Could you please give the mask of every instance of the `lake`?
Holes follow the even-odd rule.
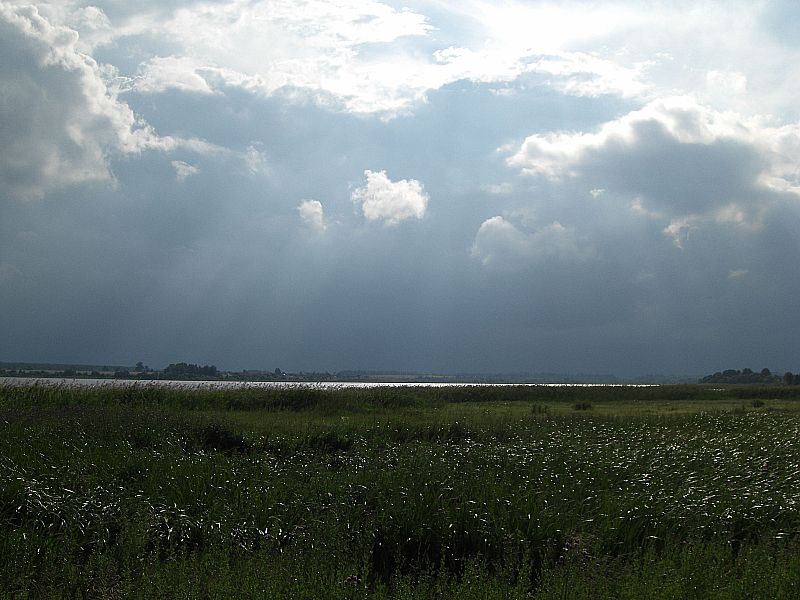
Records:
[[[238,387],[255,388],[283,388],[306,387],[322,389],[397,387],[461,387],[465,386],[486,387],[514,386],[577,387],[653,387],[658,384],[614,384],[592,383],[481,383],[459,382],[311,382],[289,381],[198,381],[164,380],[97,379],[87,378],[46,378],[6,377],[0,379],[0,384],[29,385],[41,384],[46,385],[90,386],[155,386],[197,388],[234,388]]]

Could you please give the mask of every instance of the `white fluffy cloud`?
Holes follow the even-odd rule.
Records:
[[[0,4],[0,48],[4,59],[0,74],[0,85],[4,91],[4,110],[0,112],[0,130],[4,131],[3,151],[0,157],[0,179],[15,196],[40,197],[48,187],[92,181],[111,180],[106,159],[108,151],[134,152],[152,142],[151,132],[137,123],[132,111],[108,90],[101,67],[91,58],[79,52],[76,47],[78,36],[73,30],[53,25],[40,15],[35,7]]]
[[[214,93],[211,87],[202,74],[203,68],[196,61],[188,57],[154,57],[139,66],[138,74],[130,84],[139,91],[145,93],[153,93],[162,92],[168,89],[173,89],[202,94],[210,94]]]
[[[717,106],[753,113],[796,111],[794,100],[800,92],[800,51],[795,51],[795,60],[759,25],[766,10],[764,3],[738,2],[724,6],[714,2],[693,3],[690,13],[682,3],[640,5],[611,1],[588,5],[583,2],[540,2],[469,0],[459,3],[417,3],[403,10],[378,0],[219,0],[212,2],[185,0],[176,4],[137,3],[130,8],[111,3],[88,7],[78,0],[40,1],[43,14],[81,33],[77,46],[85,52],[135,36],[162,40],[150,49],[137,41],[136,52],[142,60],[129,85],[142,92],[159,92],[171,88],[207,95],[227,84],[265,95],[289,88],[299,96],[353,112],[394,116],[424,101],[426,93],[456,81],[511,82],[531,72],[565,94],[594,97],[611,94],[633,99],[652,99],[666,93],[693,93]],[[109,19],[101,8],[105,5],[115,19]]]
[[[365,50],[368,46],[385,47],[403,38],[425,35],[432,29],[424,16],[409,9],[397,10],[382,2],[354,0],[331,2],[320,0],[259,0],[253,1],[231,0],[227,2],[190,6],[175,11],[170,19],[151,23],[172,41],[176,51],[173,55],[153,58],[142,65],[134,87],[143,92],[158,92],[170,87],[208,94],[208,80],[269,95],[282,88],[302,89],[354,112],[393,112],[419,97],[423,90],[413,81],[416,61],[401,50],[382,55],[380,60],[371,59]]]
[[[323,207],[320,201],[311,199],[307,200],[303,200],[297,208],[300,217],[304,224],[311,229],[318,232],[325,231],[327,227],[325,219]]]
[[[115,69],[100,64],[81,50],[78,34],[71,28],[53,24],[33,6],[21,6],[0,2],[0,53],[4,58],[0,71],[0,86],[3,90],[3,109],[0,113],[0,129],[3,133],[3,151],[0,155],[0,182],[11,195],[24,198],[39,198],[49,189],[90,182],[114,182],[108,161],[112,155],[138,153],[147,149],[168,151],[180,147],[197,152],[214,152],[214,147],[203,141],[159,136],[120,99],[114,81]]]
[[[517,152],[508,159],[508,165],[520,168],[526,175],[543,175],[551,179],[557,179],[564,176],[575,176],[589,155],[602,152],[609,147],[630,147],[640,142],[649,134],[660,130],[681,145],[711,144],[720,139],[751,141],[759,134],[759,122],[731,113],[716,112],[696,102],[691,96],[679,96],[656,100],[615,120],[605,123],[596,132],[552,132],[528,136]]]
[[[132,84],[137,91],[153,93],[172,88],[204,94],[212,92],[216,85],[236,86],[268,95],[285,88],[302,90],[322,103],[355,112],[395,115],[424,100],[426,93],[461,79],[482,82],[509,82],[526,73],[540,74],[565,93],[582,96],[613,94],[631,97],[644,93],[650,86],[642,80],[649,61],[624,59],[583,50],[586,40],[595,37],[599,22],[613,30],[644,23],[644,15],[631,10],[615,10],[611,19],[605,10],[587,11],[586,7],[526,6],[514,2],[501,6],[486,2],[470,2],[465,10],[458,6],[438,7],[440,20],[433,24],[426,15],[411,9],[398,10],[380,1],[272,0],[230,0],[208,4],[188,4],[164,18],[163,10],[142,13],[104,32],[111,38],[157,32],[169,40],[170,54],[152,56],[141,64]],[[461,20],[470,34],[455,45],[433,42],[433,33],[441,28],[445,40],[450,25]],[[94,25],[93,38],[101,39]]]
[[[425,215],[429,198],[421,183],[415,179],[407,180],[391,181],[385,171],[374,172],[366,169],[365,174],[367,181],[365,186],[355,189],[351,196],[353,202],[361,205],[362,212],[365,218],[372,221],[379,220],[389,225],[394,225],[404,220],[412,218],[420,219]]]
[[[572,260],[587,257],[590,252],[580,247],[574,230],[563,226],[560,222],[556,221],[531,232],[523,231],[500,215],[484,220],[477,233],[471,251],[472,256],[485,265],[507,269],[514,269],[524,265],[552,259],[561,260]]]
[[[628,199],[628,206],[640,215],[664,220],[664,233],[680,248],[698,230],[710,223],[749,228],[758,227],[764,213],[775,195],[786,192],[800,196],[800,173],[797,169],[796,156],[800,146],[800,128],[796,125],[775,126],[760,118],[751,118],[729,111],[714,111],[689,96],[659,99],[640,109],[604,124],[594,132],[556,132],[529,136],[508,160],[509,165],[520,169],[523,174],[543,177],[558,182],[576,178],[594,189],[601,189]]]

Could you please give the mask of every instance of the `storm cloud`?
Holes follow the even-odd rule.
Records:
[[[800,48],[785,27],[800,15],[793,3],[653,3],[439,2],[231,0],[140,3],[0,0],[0,287],[2,360],[164,364],[181,360],[235,368],[302,370],[399,369],[430,371],[676,373],[697,374],[744,366],[796,371],[796,299],[800,293],[800,112],[797,108]]]

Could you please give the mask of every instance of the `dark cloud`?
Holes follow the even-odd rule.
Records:
[[[623,375],[656,372],[702,373],[728,367],[790,369],[798,328],[794,316],[800,284],[794,274],[800,257],[800,203],[775,163],[774,128],[738,123],[695,102],[648,110],[633,98],[564,96],[542,75],[527,74],[511,82],[454,82],[429,92],[415,109],[389,120],[347,113],[342,102],[323,102],[307,91],[286,88],[269,96],[218,79],[211,93],[129,91],[117,97],[101,84],[106,67],[81,54],[68,32],[41,28],[29,36],[7,18],[0,21],[4,113],[0,117],[0,138],[15,151],[0,158],[0,327],[5,342],[2,359],[164,364],[181,359],[233,368],[331,369],[376,368],[458,371],[600,371]],[[418,182],[428,204],[407,219],[368,218],[352,197],[367,185],[364,172],[383,173],[390,184]],[[147,35],[115,39],[95,54],[134,74],[140,63],[159,53]],[[111,2],[101,5],[112,22],[121,22],[141,9]],[[52,47],[74,62],[42,63]],[[146,132],[146,141],[128,146],[133,130]]]
[[[416,161],[411,147],[401,145],[403,123],[378,124],[342,115],[324,117],[296,128],[290,112],[276,102],[274,116],[263,106],[243,122],[267,124],[249,131],[241,144],[261,141],[268,168],[254,175],[232,162],[222,166],[212,159],[193,160],[199,172],[179,182],[171,164],[157,153],[112,163],[119,187],[75,196],[65,191],[37,204],[17,204],[3,216],[29,233],[27,241],[4,245],[4,261],[15,265],[25,282],[8,295],[11,316],[1,326],[23,355],[38,355],[49,334],[51,358],[65,359],[77,352],[87,361],[102,356],[160,364],[183,358],[233,367],[312,369],[399,368],[452,370],[586,370],[628,373],[714,370],[720,360],[746,364],[788,312],[790,304],[773,302],[771,312],[754,312],[773,292],[794,293],[794,280],[778,281],[775,274],[799,256],[789,216],[797,220],[791,194],[774,204],[760,230],[741,229],[726,223],[707,222],[678,249],[663,230],[669,218],[654,219],[631,210],[629,193],[640,191],[624,153],[601,171],[590,154],[588,174],[556,184],[519,179],[503,165],[503,155],[463,150],[460,171],[452,167],[452,182],[436,177],[427,146]],[[384,166],[394,178],[418,176],[431,196],[426,217],[389,227],[364,220],[349,196],[362,183],[364,165]],[[482,264],[471,252],[480,223],[501,212],[524,239],[535,239],[503,270]],[[303,225],[296,208],[302,197],[319,199],[329,222],[326,232],[312,235]],[[512,180],[514,192],[496,197],[482,191],[478,181]],[[556,220],[575,243],[535,245],[537,232],[561,233]],[[588,192],[589,184],[603,172],[609,189],[594,199]],[[628,149],[631,156],[650,141],[644,136]],[[218,143],[230,142],[208,129],[201,133]],[[208,98],[210,112],[224,105],[224,99]],[[648,179],[652,198],[668,198]],[[770,252],[774,239],[780,240],[780,258]],[[748,152],[720,152],[737,160]],[[738,335],[748,335],[745,347],[734,343]],[[614,191],[616,181],[629,183],[622,191]],[[680,156],[681,143],[666,146]],[[188,121],[184,131],[201,131]],[[409,118],[404,127],[421,127]],[[615,164],[621,173],[607,173]]]
[[[711,143],[681,142],[656,120],[637,122],[632,128],[632,138],[624,140],[613,138],[600,147],[591,149],[583,159],[578,168],[582,177],[596,187],[631,196],[641,196],[651,210],[663,211],[668,215],[681,215],[706,212],[733,202],[749,200],[756,193],[757,177],[766,166],[757,148],[734,140],[720,139]]]

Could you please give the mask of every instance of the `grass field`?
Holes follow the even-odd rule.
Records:
[[[0,385],[0,596],[19,598],[488,598],[800,598],[800,389],[792,387],[733,387],[671,386],[648,388],[469,387],[341,389],[186,389],[143,386],[83,388]]]

